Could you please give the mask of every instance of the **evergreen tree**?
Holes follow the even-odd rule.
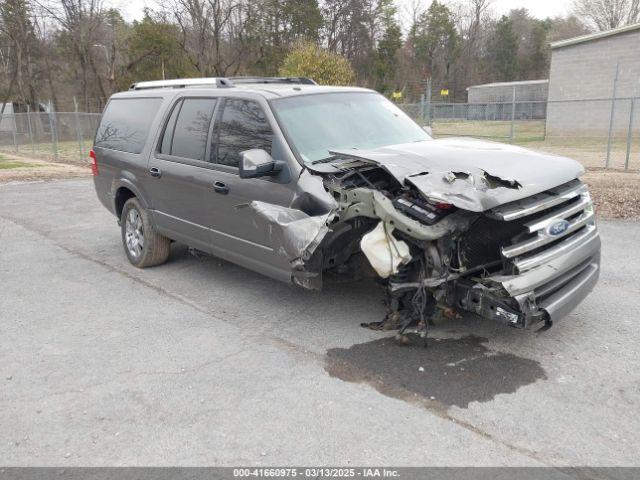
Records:
[[[402,46],[402,36],[400,27],[394,15],[389,15],[384,21],[384,32],[378,44],[377,51],[377,86],[380,91],[384,93],[389,91],[395,88],[395,79],[398,63],[397,53]]]
[[[491,55],[491,66],[500,81],[511,81],[515,79],[518,72],[518,64],[517,60],[518,48],[518,40],[513,28],[511,19],[503,15],[496,25],[489,44]]]

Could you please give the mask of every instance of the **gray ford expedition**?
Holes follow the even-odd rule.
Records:
[[[368,89],[320,86],[305,78],[216,78],[143,82],[112,96],[104,111],[91,154],[95,186],[100,201],[119,219],[125,253],[136,267],[159,265],[168,259],[171,241],[178,241],[276,279],[318,290],[326,272],[356,278],[374,274],[385,287],[388,311],[384,320],[365,325],[377,329],[398,329],[402,338],[425,338],[429,323],[439,315],[450,316],[463,309],[515,327],[547,327],[573,309],[596,284],[599,272],[600,244],[591,197],[579,177],[584,169],[574,160],[508,145],[465,138],[434,139],[386,98]]]

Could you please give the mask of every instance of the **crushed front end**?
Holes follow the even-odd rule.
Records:
[[[534,195],[479,212],[468,211],[440,199],[429,198],[410,185],[399,183],[378,167],[354,160],[340,164],[339,172],[324,175],[324,187],[338,204],[330,230],[344,232],[340,242],[328,235],[331,254],[320,244],[325,261],[322,268],[331,269],[363,255],[386,285],[388,313],[382,321],[365,325],[375,329],[398,329],[402,339],[409,334],[425,338],[431,321],[437,316],[454,317],[464,310],[515,327],[547,327],[573,309],[595,285],[599,271],[600,244],[591,199],[585,185],[576,179]],[[483,187],[475,183],[475,188],[491,188],[491,177]],[[447,181],[469,180],[455,178]]]
[[[425,339],[430,323],[438,317],[458,317],[463,310],[518,328],[547,327],[571,311],[596,284],[599,272],[600,243],[591,199],[585,185],[578,178],[584,170],[576,161],[507,145],[468,139],[442,139],[364,151],[360,150],[334,151],[330,157],[307,164],[298,181],[304,187],[290,209],[252,204],[291,264],[293,282],[306,288],[321,288],[323,275],[330,273],[357,278],[367,274],[377,277],[386,291],[387,314],[383,320],[365,325],[375,329],[398,329],[401,337],[412,334]]]

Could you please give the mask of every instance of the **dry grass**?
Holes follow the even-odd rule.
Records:
[[[601,168],[605,167],[607,155],[607,139],[592,137],[585,138],[581,137],[562,138],[548,138],[543,141],[535,141],[522,143],[523,146],[575,159],[582,163],[587,168]],[[624,169],[625,165],[627,144],[626,139],[616,138],[612,140],[609,162],[610,169]],[[629,170],[634,171],[640,170],[640,157],[636,151],[640,146],[640,138],[632,139],[632,148],[629,159]],[[632,151],[635,145],[636,152]]]
[[[468,121],[464,120],[442,121],[438,120],[433,122],[432,128],[435,136],[469,136],[488,139],[496,141],[508,142],[511,135],[511,121]],[[514,122],[513,136],[516,142],[525,142],[544,139],[545,131],[545,122],[537,120],[531,121],[521,121],[519,120]]]
[[[0,151],[16,156],[32,159],[39,159],[51,162],[82,166],[88,165],[88,154],[92,146],[91,142],[83,144],[82,151],[77,141],[63,141],[58,143],[54,146],[51,142],[37,143],[33,145],[20,145],[17,149],[12,145],[0,145]]]
[[[606,137],[545,137],[545,122],[540,120],[514,121],[514,144],[571,158],[580,162],[587,168],[595,168],[604,167],[606,162],[608,142]],[[503,142],[510,142],[511,121],[469,121],[458,120],[454,121],[437,121],[432,125],[435,137],[450,136],[467,136]],[[610,168],[624,169],[627,151],[627,140],[625,136],[612,139],[609,163]],[[629,158],[629,169],[633,171],[640,171],[640,138],[636,135],[632,140],[632,146]]]
[[[83,167],[59,163],[53,163],[40,160],[27,159],[13,155],[3,154],[0,157],[0,183],[5,183],[13,181],[20,181],[43,180],[82,177],[86,177],[90,175],[90,170],[87,165]],[[9,165],[5,169],[2,165]]]
[[[7,170],[19,168],[30,168],[34,166],[32,163],[22,161],[18,161],[10,159],[4,156],[0,155],[0,170]]]

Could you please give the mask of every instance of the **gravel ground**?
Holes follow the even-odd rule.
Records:
[[[596,211],[599,217],[603,218],[624,219],[640,219],[640,173],[634,172],[627,172],[600,170],[590,170],[581,178],[588,184],[596,206]]]

